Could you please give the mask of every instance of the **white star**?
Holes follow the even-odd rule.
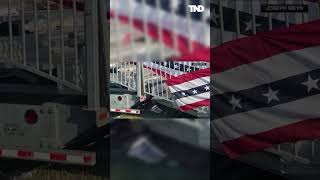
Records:
[[[187,68],[187,72],[190,72],[192,70],[189,68]]]
[[[186,93],[184,92],[180,93],[184,96],[186,96]]]
[[[268,93],[263,94],[264,97],[265,95],[268,99],[268,103],[269,103],[273,100],[280,101],[278,97],[277,98],[278,89],[277,91],[273,91],[269,86]]]
[[[308,90],[308,94],[313,88],[315,89],[319,89],[319,86],[317,84],[319,80],[320,79],[313,79],[309,76],[311,75],[308,75],[308,80],[300,84],[306,85],[304,86],[307,86]]]
[[[174,66],[174,69],[180,68],[179,67],[176,63]]]
[[[247,26],[246,27],[244,31],[245,32],[249,31],[253,29],[253,22],[251,19],[249,22],[245,22],[243,23]],[[255,25],[256,27],[260,27],[262,25],[257,23]]]
[[[192,92],[193,94],[197,94],[197,90],[195,88]]]
[[[165,66],[167,66],[167,62],[166,61],[162,64]]]
[[[233,95],[231,99],[229,102],[232,106],[233,110],[237,109],[235,108],[240,108],[241,110],[242,106],[240,104],[241,99],[236,99]]]
[[[210,20],[212,20],[215,25],[218,25],[218,21],[219,15],[217,13],[215,8],[213,8],[213,12],[209,13],[211,12],[208,10],[205,12],[205,16],[208,17],[210,17],[209,21]]]
[[[211,89],[210,88],[209,86],[205,86],[205,90],[207,91]]]

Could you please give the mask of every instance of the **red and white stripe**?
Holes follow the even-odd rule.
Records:
[[[210,70],[211,69],[208,68],[204,69],[185,74],[168,79],[167,82],[170,92],[173,93],[177,92],[191,89],[196,88],[203,85],[210,84]],[[181,98],[175,100],[180,110],[184,112],[201,106],[209,106],[210,104],[210,92],[204,92],[206,93],[196,94],[198,95],[189,96]]]
[[[186,17],[177,16],[175,21],[173,17],[172,19],[172,14],[163,10],[158,13],[158,9],[144,4],[135,2],[136,1],[128,2],[131,0],[117,0],[115,4],[111,6],[110,13],[111,17],[116,18],[125,23],[129,23],[131,17],[132,23],[135,28],[143,32],[145,31],[144,24],[145,22],[147,25],[148,32],[146,32],[152,39],[159,40],[170,48],[175,48],[174,38],[176,38],[177,44],[177,48],[182,54],[189,53],[188,41],[191,40],[192,44],[192,48],[196,53],[196,50],[205,48],[210,46],[210,26],[206,23],[199,21],[191,20],[191,22],[188,22]],[[190,24],[192,25],[191,32],[186,31],[186,30]],[[160,37],[158,29],[159,28],[162,35],[162,40]],[[199,58],[197,58],[192,61],[203,61]],[[128,10],[128,5],[130,2],[130,10]],[[160,19],[158,14],[161,14]],[[160,21],[161,26],[158,25]],[[132,15],[130,11],[133,11]]]
[[[111,112],[121,113],[132,114],[140,114],[140,110],[136,109],[111,109]]]
[[[311,71],[319,68],[320,46],[320,20],[315,21],[282,29],[261,33],[257,35],[229,42],[213,49],[213,59],[216,59],[213,72],[214,88],[218,94],[246,89],[280,80],[295,75]],[[320,115],[319,111],[320,101],[320,95],[315,95],[294,101],[277,105],[272,107],[265,107],[249,111],[245,113],[239,113],[213,120],[212,125],[213,130],[218,138],[222,143],[226,152],[230,157],[235,158],[242,154],[264,149],[280,143],[289,142],[293,142],[299,140],[320,138],[319,128],[320,124],[319,121]]]
[[[25,150],[10,149],[2,148],[4,149],[0,149],[0,158],[12,158],[17,159],[32,160],[41,161],[52,162],[69,164],[73,164],[91,166],[95,165],[96,161],[96,156],[94,152],[78,151],[71,151],[63,150],[52,152],[43,152],[39,151]]]

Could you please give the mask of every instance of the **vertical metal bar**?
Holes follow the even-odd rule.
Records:
[[[239,8],[238,1],[235,1],[235,12],[236,24],[236,28],[237,38],[241,37],[240,36],[240,25],[239,12]]]
[[[9,27],[9,44],[10,48],[9,46],[10,54],[10,62],[14,61],[13,60],[13,37],[12,26],[12,22],[11,7],[11,0],[8,0],[8,9],[9,25],[8,23]]]
[[[137,96],[139,97],[143,96],[144,92],[143,94],[144,89],[143,91],[144,88],[143,85],[145,83],[141,82],[143,81],[143,74],[142,70],[143,72],[142,62],[137,62],[137,68],[136,66],[137,70],[136,68],[137,74]]]
[[[124,83],[126,87],[129,87],[129,85],[127,81],[128,80],[127,75],[128,67],[127,66],[127,62],[124,62]]]
[[[120,65],[120,69],[119,67],[120,73],[120,84],[124,85],[122,84],[124,84],[123,79],[123,63],[121,60]]]
[[[77,20],[77,1],[75,0],[73,0],[73,24],[74,28],[73,26],[74,32],[73,31],[74,35],[74,49],[75,63],[74,61],[75,65],[75,74],[76,80],[76,84],[79,88],[79,69],[78,52],[78,37]]]
[[[34,0],[33,3],[34,3],[33,8],[34,6],[34,26],[35,42],[36,58],[36,69],[40,70],[39,54],[39,44],[38,29],[38,15],[37,0]]]
[[[254,8],[253,0],[251,0],[251,8],[252,22],[252,32],[255,36],[256,32],[256,19],[255,15]]]
[[[289,19],[288,14],[289,13],[285,12],[285,21],[286,27],[289,27]],[[284,4],[286,5],[287,4],[286,0],[284,0]]]
[[[272,17],[272,13],[270,12],[268,12],[268,25],[269,31],[271,31],[273,27]],[[267,0],[267,4],[270,4],[270,0]]]
[[[61,54],[61,63],[62,79],[65,80],[65,65],[64,48],[64,12],[63,14],[64,9],[63,0],[60,0],[60,26],[61,30],[60,32]]]
[[[159,79],[159,73],[161,73],[159,69],[160,68],[156,68],[156,84],[157,90],[157,94],[160,98],[159,87],[159,81],[160,77]]]
[[[171,61],[169,62],[169,72],[172,68],[171,66],[174,65],[174,62],[172,62]],[[172,73],[169,73],[169,78],[172,78]],[[173,68],[175,68],[173,67]]]
[[[130,87],[130,89],[133,89],[132,80],[132,75],[134,72],[132,65],[132,63],[130,62],[128,62],[129,66],[131,70],[129,73],[129,82],[128,83]]]
[[[123,62],[121,62],[123,61],[119,62],[119,70],[120,84],[124,85],[123,84]]]
[[[170,100],[168,99],[170,99],[169,96],[169,88],[165,82],[164,84],[166,88],[166,99]]]
[[[224,21],[223,10],[222,3],[221,1],[223,0],[218,0],[219,7],[220,21],[220,42],[223,43],[224,41],[224,35],[223,37],[224,33]]]
[[[134,62],[136,62],[136,69],[137,75],[136,88],[138,96],[142,96],[143,94],[143,83],[144,83],[142,79],[141,80],[143,72],[143,68],[140,62],[136,59],[135,47],[135,41],[133,40],[130,41],[131,51],[131,57]],[[129,16],[129,31],[130,35],[132,35],[134,34],[133,27],[133,20],[134,10],[135,10],[132,4],[132,1],[129,1],[129,7],[128,7],[130,11]],[[131,59],[130,60],[131,62]]]
[[[108,27],[108,23],[106,17],[109,6],[105,0],[99,0],[98,3],[98,15],[99,13],[98,22],[98,27],[99,31],[98,35],[99,41],[99,76],[98,74],[100,91],[99,95],[100,99],[100,107],[106,107],[109,111],[110,109],[110,93],[109,89],[110,85],[110,52],[109,47],[110,38],[109,34],[110,32]]]
[[[166,71],[167,73],[168,68],[166,67],[168,64],[169,63],[170,65],[170,62],[165,61],[164,64],[164,72],[163,70],[164,74],[163,77],[164,75],[164,79],[168,79],[167,75]],[[169,91],[168,87],[166,83],[164,83],[164,85],[166,89],[165,88],[166,94],[166,99],[169,99]]]
[[[164,88],[163,73],[163,67],[161,63],[163,62],[159,62],[160,64],[160,75],[161,89],[161,96],[164,97]]]
[[[305,13],[303,13],[305,12],[301,13],[302,19],[302,23],[305,23]],[[304,5],[305,4],[304,0],[301,0],[301,4]],[[319,9],[320,7],[320,0],[319,1]],[[319,10],[319,17],[320,15],[320,8]]]
[[[116,66],[116,70],[115,68],[116,73],[115,74],[116,82],[119,83],[119,63],[117,62],[115,62]]]
[[[111,65],[113,66],[111,66],[113,70],[112,71],[112,81],[115,82],[115,79],[116,75],[115,77],[117,68],[117,63],[115,62],[116,63],[112,62]]]
[[[52,76],[52,70],[54,67],[53,68],[52,57],[52,45],[51,28],[50,20],[51,18],[51,12],[50,1],[52,0],[47,0],[47,18],[48,34],[48,50],[49,66],[49,75]]]
[[[152,75],[151,81],[152,89],[151,93],[155,95],[154,92],[154,85],[155,87],[154,78],[154,71],[150,71],[152,72],[151,76]],[[153,68],[154,64],[153,62],[150,62],[150,65],[151,69],[155,69]]]
[[[100,107],[100,99],[99,70],[99,37],[97,36],[98,32],[98,0],[92,0],[88,1],[85,1],[85,25],[86,29],[85,33],[86,37],[86,49],[87,81],[88,109],[96,110],[96,109]]]
[[[151,70],[147,70],[146,73],[147,71],[147,76],[143,76],[143,78],[147,78],[147,81],[148,93],[151,93],[151,87],[150,78],[150,74]],[[147,67],[151,68],[151,62],[146,62],[147,66]]]
[[[23,64],[26,65],[27,65],[26,54],[26,44],[25,29],[25,15],[24,4],[24,0],[21,0],[21,19],[22,35],[22,42],[23,46],[22,50],[23,58]]]

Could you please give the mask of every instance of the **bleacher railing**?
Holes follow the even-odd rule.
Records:
[[[146,7],[148,6],[146,0],[139,1],[141,9],[138,12],[135,0],[110,0],[111,12],[114,14],[110,21],[111,27],[110,35],[111,33],[111,82],[122,85],[130,90],[136,91],[140,96],[148,95],[165,100],[169,102],[174,103],[171,95],[166,83],[166,79],[174,75],[172,72],[181,73],[187,73],[190,62],[175,62],[171,61],[169,66],[161,65],[160,61],[167,62],[166,59],[172,56],[178,56],[180,53],[178,45],[179,35],[176,33],[179,21],[177,21],[178,16],[174,11],[177,9],[172,8],[171,16],[172,22],[173,32],[171,35],[173,42],[173,47],[168,47],[163,43],[164,39],[163,34],[160,30],[167,29],[160,19],[162,17],[161,0],[155,0],[155,10],[151,13]],[[148,22],[148,18],[156,18],[158,19],[156,24],[159,37],[159,39],[155,40],[143,32],[149,32]],[[142,22],[142,31],[134,28],[135,19],[134,16],[142,13],[144,18]],[[191,32],[192,26],[192,21],[190,13],[185,16],[187,27],[186,31]],[[192,38],[187,38],[187,43],[189,48],[189,52],[193,52]],[[196,110],[204,114],[208,115],[209,107],[203,107]],[[125,8],[126,16],[126,23],[123,23],[121,17],[123,17],[122,8]],[[191,66],[191,68],[196,68],[200,69],[209,67],[208,63],[205,65],[200,67],[200,65]],[[201,0],[201,4],[204,5],[209,2],[206,0]],[[124,2],[128,3],[126,7],[122,6]],[[189,12],[187,3],[186,4],[185,9]],[[206,23],[206,17],[201,20]],[[199,65],[202,62],[192,62]],[[177,68],[173,67],[177,64]],[[191,37],[192,33],[189,33]]]

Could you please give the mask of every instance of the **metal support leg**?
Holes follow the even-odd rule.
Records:
[[[88,109],[91,110],[95,110],[99,108],[101,103],[100,104],[100,100],[99,71],[99,53],[98,20],[98,0],[92,0],[90,1],[85,1],[85,20],[86,28],[85,26],[86,34],[86,48],[87,70],[87,82],[88,104]]]
[[[135,62],[137,63],[136,67],[137,75],[137,96],[141,98],[142,97],[144,96],[144,89],[143,74],[143,67],[142,62]]]

